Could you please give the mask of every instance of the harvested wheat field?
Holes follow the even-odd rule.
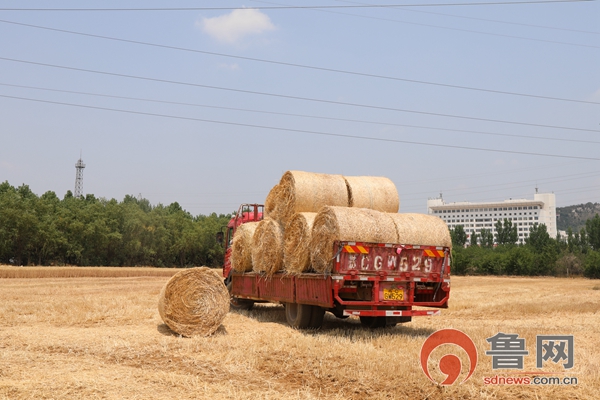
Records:
[[[339,320],[328,314],[320,331],[296,331],[286,325],[283,307],[275,305],[257,305],[253,311],[228,314],[220,328],[210,337],[183,338],[173,333],[163,324],[157,309],[159,294],[169,277],[23,278],[0,279],[0,399],[202,399],[417,399],[421,398],[496,399],[594,399],[600,388],[598,339],[597,330],[600,325],[600,282],[581,279],[470,277],[453,277],[450,307],[439,317],[415,317],[411,323],[376,331],[363,328],[356,319]],[[535,371],[535,335],[574,335],[575,351],[574,368],[565,373],[556,365],[543,369],[558,376],[577,377],[576,386],[484,385],[484,377],[513,376],[510,370],[491,370],[491,357],[484,354],[490,348],[486,340],[500,332],[514,333],[526,339],[525,371]],[[446,387],[437,386],[426,378],[419,365],[419,349],[430,334],[441,328],[459,328],[472,338],[478,350],[478,365],[473,376],[463,384]],[[464,362],[460,381],[467,375],[468,363]],[[432,354],[433,360],[445,352],[441,347]]]

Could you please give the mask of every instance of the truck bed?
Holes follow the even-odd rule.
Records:
[[[337,247],[330,274],[307,273],[292,275],[283,272],[277,273],[269,277],[253,272],[232,274],[232,295],[239,298],[260,301],[305,304],[321,307],[345,315],[374,316],[401,316],[434,315],[440,311],[422,310],[412,310],[414,306],[446,308],[449,297],[450,283],[449,248],[427,246],[346,242],[336,243]]]

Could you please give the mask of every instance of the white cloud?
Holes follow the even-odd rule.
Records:
[[[204,18],[196,23],[204,32],[219,41],[231,44],[237,43],[246,36],[252,35],[256,35],[277,29],[268,16],[256,9],[235,9],[231,13],[220,16],[211,18]]]

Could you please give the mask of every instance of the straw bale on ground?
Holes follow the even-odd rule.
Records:
[[[302,171],[287,171],[282,177],[279,184],[274,187],[269,194],[266,201],[266,211],[269,216],[274,219],[285,225],[291,216],[298,212],[318,212],[321,207],[326,206],[348,206],[348,192],[345,179],[342,175],[334,175],[304,172]]]
[[[373,210],[361,208],[333,207],[323,207],[315,217],[310,245],[311,261],[313,269],[318,272],[330,272],[332,264],[332,260],[335,255],[333,245],[335,241],[349,241],[383,243],[397,243],[398,239],[396,227],[389,213],[384,213]]]
[[[389,214],[395,224],[398,234],[398,244],[409,244],[431,246],[440,246],[451,247],[451,237],[446,223],[438,217],[424,214],[408,213],[404,214]]]
[[[261,273],[265,273],[269,276],[279,271],[283,266],[283,230],[280,224],[272,218],[266,218],[259,222],[254,233],[252,243],[252,259],[253,271]]]
[[[310,253],[309,249],[312,229],[314,220],[317,214],[311,212],[295,213],[288,222],[285,229],[284,238],[284,263],[286,271],[293,274],[298,274],[307,271],[310,267]]]
[[[160,316],[166,325],[175,332],[186,337],[211,335],[219,328],[229,310],[229,294],[222,279],[216,271],[206,267],[183,270],[174,275],[161,290],[158,307]]]
[[[231,256],[230,260],[233,269],[238,272],[246,272],[252,270],[252,244],[253,236],[258,225],[258,222],[248,222],[241,225],[237,228],[233,239]]]
[[[349,207],[366,208],[384,212],[397,213],[399,209],[399,196],[395,184],[388,178],[384,177],[362,176],[345,176],[349,198]]]

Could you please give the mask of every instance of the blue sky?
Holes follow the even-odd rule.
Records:
[[[510,198],[532,198],[536,185],[540,192],[555,192],[558,206],[600,201],[600,5],[599,1],[531,4],[309,9],[268,9],[274,5],[413,4],[417,2],[365,1],[264,2],[260,1],[0,1],[0,79],[0,179],[16,186],[26,183],[39,195],[51,189],[61,197],[74,187],[75,165],[81,150],[85,164],[84,191],[108,199],[140,194],[153,204],[178,202],[193,215],[232,212],[241,202],[261,202],[287,169],[339,174],[387,176],[395,182],[401,198],[400,212],[426,212],[426,199],[442,194],[446,201],[499,201]],[[144,11],[13,11],[9,8],[78,8],[232,7],[228,10]]]

